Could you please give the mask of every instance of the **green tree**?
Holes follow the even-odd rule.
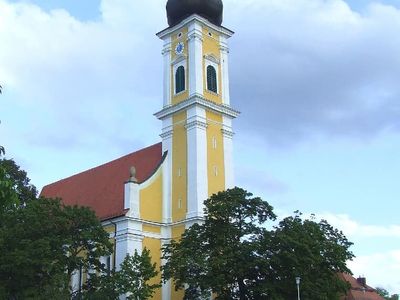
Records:
[[[377,287],[376,290],[377,293],[385,299],[388,300],[399,300],[399,296],[398,294],[394,294],[390,296],[389,292],[385,289],[380,287]]]
[[[44,199],[37,201],[29,201],[25,207],[16,209],[7,213],[2,220],[0,230],[1,241],[0,274],[0,284],[7,293],[8,297],[13,299],[28,298],[42,299],[44,292],[49,293],[59,290],[63,295],[69,291],[69,282],[72,272],[81,268],[87,270],[103,271],[104,267],[100,262],[100,257],[110,254],[112,247],[107,232],[105,232],[95,214],[89,208],[63,206],[59,200]]]
[[[205,203],[205,216],[203,224],[196,224],[187,229],[179,241],[173,241],[163,248],[163,258],[167,261],[163,269],[163,281],[172,279],[176,289],[185,289],[185,299],[208,299],[211,292],[215,294],[217,299],[295,299],[297,295],[295,277],[300,276],[302,280],[301,289],[304,299],[335,299],[349,287],[337,278],[337,272],[350,272],[346,266],[346,261],[354,256],[349,250],[351,244],[342,233],[330,226],[326,221],[302,220],[299,214],[285,219],[270,230],[266,229],[266,222],[275,220],[273,209],[268,203],[239,188],[234,188],[210,197]]]
[[[155,278],[158,274],[157,268],[156,264],[151,262],[150,250],[144,248],[141,255],[139,255],[136,250],[133,256],[127,255],[122,264],[119,271],[113,271],[109,274],[103,274],[99,276],[93,276],[88,283],[89,288],[86,294],[84,294],[84,298],[92,300],[103,299],[117,300],[122,295],[127,295],[127,299],[137,300],[138,299],[145,300],[151,298],[157,288],[161,286],[160,284],[152,284],[151,280]]]
[[[68,295],[65,299],[70,297],[69,283],[72,272],[79,268],[101,271],[105,268],[99,261],[101,256],[110,254],[112,249],[108,234],[103,228],[93,211],[88,208],[73,206],[64,206],[60,200],[44,199],[33,201],[36,197],[36,189],[31,183],[25,172],[21,170],[12,160],[2,160],[0,164],[0,254],[0,299],[21,299],[32,298],[36,299],[63,298]],[[23,201],[24,205],[18,205]]]
[[[297,295],[295,280],[296,276],[301,278],[301,292],[302,298],[312,300],[337,299],[348,290],[349,286],[336,275],[343,272],[352,273],[346,266],[346,262],[354,257],[349,248],[352,244],[341,232],[335,229],[325,221],[304,220],[297,211],[294,216],[285,218],[272,231],[265,231],[263,236],[260,240],[258,253],[262,259],[260,275],[263,279],[257,287],[273,299],[295,299]]]
[[[2,214],[6,212],[11,207],[18,204],[18,198],[13,188],[14,184],[12,180],[8,177],[7,171],[0,163],[0,223]],[[0,158],[2,157],[1,156],[5,155],[5,151],[3,146],[0,146]]]
[[[174,279],[175,289],[184,289],[186,284],[185,299],[201,299],[209,297],[211,291],[216,294],[217,299],[252,299],[251,280],[258,267],[258,260],[255,253],[254,243],[265,229],[261,226],[268,220],[274,220],[276,216],[272,211],[272,207],[268,203],[257,197],[253,198],[251,193],[239,188],[235,188],[214,195],[205,201],[205,219],[203,224],[193,226],[186,230],[180,241],[173,241],[163,249],[163,257],[167,262],[163,269],[163,276],[164,280]]]
[[[376,290],[377,293],[381,296],[386,299],[390,299],[387,297],[389,297],[389,293],[386,289],[379,287],[377,287]]]
[[[14,160],[2,158],[0,161],[0,166],[4,171],[9,181],[13,183],[13,188],[18,196],[20,204],[25,204],[29,201],[36,200],[38,192],[35,186],[31,184],[26,172],[17,165]]]
[[[0,165],[0,224],[4,214],[14,207],[18,205],[19,205],[18,196],[15,191],[14,188],[14,183],[7,175],[7,173],[5,169]]]

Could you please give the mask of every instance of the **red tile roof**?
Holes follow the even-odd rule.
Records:
[[[64,204],[71,205],[87,206],[93,209],[101,220],[104,220],[123,215],[127,212],[124,209],[124,183],[129,179],[131,166],[135,166],[137,173],[137,178],[140,183],[150,177],[162,161],[162,144],[159,143],[127,155],[102,165],[73,176],[45,186],[41,192],[41,196],[49,198],[61,198]]]
[[[341,279],[346,281],[350,283],[351,287],[346,296],[342,297],[341,300],[384,300],[384,298],[379,295],[374,288],[371,287],[367,285],[362,285],[359,281],[358,283],[357,279],[352,276],[348,274],[343,273],[338,275]]]

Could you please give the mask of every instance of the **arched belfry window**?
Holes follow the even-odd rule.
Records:
[[[216,70],[213,66],[209,65],[208,67],[207,65],[207,89],[212,92],[217,93],[217,77]]]
[[[179,66],[176,71],[175,78],[175,92],[176,94],[181,92],[185,90],[185,70],[183,66]]]

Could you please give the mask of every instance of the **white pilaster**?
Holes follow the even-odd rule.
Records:
[[[221,78],[222,92],[221,90],[223,104],[228,105],[230,105],[230,98],[229,77],[229,63],[228,58],[229,50],[226,37],[222,35],[220,37],[220,45],[221,67],[221,71],[222,75]]]
[[[162,214],[164,223],[170,223],[172,220],[172,172],[173,142],[173,119],[171,115],[163,120],[163,127],[161,136],[162,140],[162,149],[163,153],[167,152],[167,157],[166,157],[162,167],[163,177],[163,201]]]
[[[196,105],[188,109],[187,114],[187,123],[186,127],[187,131],[188,163],[187,161],[188,169],[188,205],[187,218],[202,217],[203,215],[203,203],[208,197],[208,185],[207,162],[207,141],[206,130],[207,126],[206,119],[206,112],[204,108]]]
[[[164,72],[163,76],[164,84],[163,103],[164,107],[170,105],[171,103],[171,37],[169,36],[164,39],[164,47],[162,52],[164,63]]]
[[[202,26],[199,22],[195,21],[189,24],[188,39],[189,73],[189,96],[196,95],[194,94],[203,95],[203,62],[202,58],[203,54],[203,49]]]
[[[232,130],[232,118],[225,116],[223,116],[223,126],[222,130],[224,149],[224,157],[225,179],[225,188],[228,189],[235,187],[234,180],[233,156],[233,136],[234,134]]]
[[[167,244],[170,243],[172,234],[170,226],[166,227],[166,226],[161,228],[161,236],[162,234],[161,245],[162,247]],[[162,285],[162,300],[171,300],[172,280],[168,281]],[[161,265],[164,265],[167,261],[162,259],[161,261]]]
[[[130,210],[127,214],[128,216],[136,218],[140,218],[140,202],[139,185],[138,183],[130,181],[125,183],[124,192],[124,208]]]
[[[122,221],[117,224],[116,241],[116,269],[119,270],[121,264],[127,255],[127,254],[132,255],[135,253],[135,249],[140,255],[142,251],[142,242],[144,237],[142,230],[142,223],[139,221],[126,218]]]

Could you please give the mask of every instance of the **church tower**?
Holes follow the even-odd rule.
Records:
[[[141,252],[145,248],[150,250],[153,262],[159,266],[163,265],[161,247],[173,239],[178,239],[188,227],[203,220],[204,201],[213,194],[234,187],[232,148],[233,131],[232,122],[240,113],[230,107],[228,64],[228,40],[234,33],[222,26],[223,0],[168,0],[167,4],[168,28],[156,34],[163,42],[163,60],[164,86],[163,107],[154,115],[162,121],[162,142],[129,154],[99,166],[56,182],[45,187],[40,195],[50,198],[62,198],[64,204],[86,206],[93,209],[107,231],[114,246],[113,254],[102,259],[107,268],[118,270],[127,255]],[[153,296],[153,300],[176,300],[183,299],[184,291],[175,291],[171,282],[166,282]],[[82,288],[85,277],[82,269],[75,272],[71,280],[72,290],[77,291]],[[161,279],[161,274],[151,282],[158,283]]]
[[[172,237],[177,236],[180,231],[194,223],[203,220],[203,201],[213,194],[234,186],[232,159],[232,121],[240,113],[230,107],[228,64],[228,56],[229,52],[227,40],[233,35],[232,31],[222,26],[223,5],[221,0],[169,0],[167,4],[167,12],[169,27],[156,35],[164,42],[162,54],[164,59],[164,97],[162,110],[155,114],[162,122],[162,150],[168,152],[163,175],[164,203],[164,222],[185,225],[176,234],[172,233]]]

